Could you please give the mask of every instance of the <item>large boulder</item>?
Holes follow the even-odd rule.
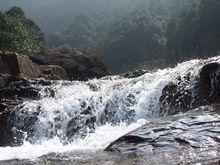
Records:
[[[164,88],[160,97],[160,114],[161,116],[174,115],[180,112],[184,112],[188,110],[194,106],[194,100],[191,89],[187,88],[190,82],[189,79],[190,75],[189,75],[182,77],[178,77],[175,82],[177,83],[172,82],[168,83]]]
[[[166,151],[166,153],[173,152],[181,151],[186,149],[198,151],[202,149],[211,149],[209,148],[220,146],[219,134],[220,132],[220,122],[219,105],[214,105],[212,106],[202,107],[195,109],[193,114],[191,113],[169,117],[161,119],[148,122],[147,124],[136,129],[112,142],[105,150],[106,151],[118,152],[125,153],[135,153],[141,152],[145,155],[146,154],[158,152],[162,152]]]
[[[89,54],[78,49],[71,49],[66,47],[63,47],[59,48],[53,48],[53,49],[38,53],[31,56],[31,59],[36,63],[42,65],[57,65],[65,69],[69,76],[72,80],[86,80],[92,78],[99,78],[105,76],[109,74],[106,69],[105,65],[97,58],[95,56],[89,55]]]
[[[33,62],[28,56],[14,53],[10,52],[1,52],[0,50],[0,74],[10,74],[15,76],[19,76],[25,78],[45,78],[51,80],[69,80],[68,74],[66,72],[63,68],[57,65],[39,65]],[[0,83],[0,88],[1,86],[1,81]]]
[[[199,99],[203,102],[207,104],[213,103],[220,102],[220,63],[209,63],[202,68],[200,72],[199,79],[197,87],[197,92]]]
[[[218,63],[209,63],[207,64],[206,64],[200,69],[199,74],[196,80],[194,87],[192,85],[190,79],[190,74],[177,78],[175,82],[176,83],[172,82],[166,85],[163,90],[160,98],[160,102],[161,114],[169,115],[173,115],[182,112],[186,111],[190,109],[195,108],[199,106],[212,104],[215,103],[220,103],[220,64]],[[189,88],[190,85],[193,88]]]
[[[69,77],[66,71],[61,67],[57,65],[41,65],[42,72],[40,76],[40,77],[45,78],[49,80],[69,80]]]
[[[5,52],[0,52],[0,58],[2,63],[4,63],[5,67],[6,65],[8,69],[10,74],[23,77],[30,78],[36,78],[40,76],[41,72],[41,70],[39,66],[31,61],[28,56],[23,55],[19,55],[15,53]]]

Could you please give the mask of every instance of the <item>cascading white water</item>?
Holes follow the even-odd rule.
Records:
[[[97,80],[96,79],[85,82],[74,81],[66,85],[57,84],[52,87],[56,93],[54,97],[47,97],[44,92],[41,99],[36,101],[29,101],[18,107],[15,114],[16,117],[13,129],[17,130],[26,124],[27,117],[37,116],[37,120],[33,124],[32,132],[27,139],[34,144],[28,142],[24,138],[24,144],[19,147],[4,147],[0,148],[0,160],[21,158],[26,159],[36,158],[42,155],[52,152],[62,152],[80,149],[89,149],[94,150],[99,149],[103,149],[111,142],[126,133],[146,123],[149,119],[158,117],[160,108],[159,99],[164,88],[169,82],[175,83],[177,77],[191,73],[189,88],[193,88],[194,80],[198,75],[199,70],[205,63],[214,62],[220,62],[220,56],[206,60],[193,60],[182,63],[172,69],[159,70],[153,73],[147,73],[140,77],[128,79],[117,76],[112,76]],[[74,130],[78,131],[76,134],[81,136],[74,136],[70,143],[66,144],[67,140],[67,134]],[[79,129],[72,129],[68,130],[72,122],[79,125]],[[88,124],[84,119],[88,119],[93,125]]]

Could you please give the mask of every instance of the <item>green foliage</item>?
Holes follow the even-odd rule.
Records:
[[[100,53],[104,55],[104,60],[110,65],[114,66],[112,69],[113,72],[120,72],[125,71],[136,68],[141,62],[147,58],[149,59],[157,57],[157,55],[161,53],[160,51],[163,50],[165,39],[165,32],[160,22],[152,16],[148,10],[142,9],[136,9],[130,13],[125,17],[122,18],[113,25],[111,32],[112,44],[108,44],[110,45]],[[128,65],[127,69],[119,67],[122,65],[125,66]]]
[[[110,27],[110,23],[107,21],[110,17],[107,12],[103,12],[99,13],[94,13],[91,15],[84,14],[80,14],[75,17],[74,21],[69,27],[64,29],[61,31],[56,32],[48,37],[48,40],[49,46],[54,47],[65,44],[71,45],[73,47],[80,48],[88,50],[91,50],[95,48],[99,43],[103,42],[103,40],[107,41],[109,36],[108,33],[108,28]]]
[[[26,18],[25,14],[21,8],[16,6],[13,7],[11,7],[7,12],[6,10],[6,14],[14,18],[19,19],[25,20]]]
[[[217,54],[220,50],[220,0],[160,0],[132,1],[124,0],[128,2],[118,8],[110,10],[106,9],[102,11],[100,9],[96,12],[85,12],[76,16],[72,24],[68,27],[49,36],[48,40],[51,47],[65,44],[70,46],[88,50],[97,54],[102,58],[110,71],[116,73],[138,68],[154,68],[165,67],[173,64],[179,61],[191,58],[209,56]]]
[[[70,46],[88,50],[97,54],[102,58],[110,71],[115,73],[119,72],[123,72],[143,66],[143,63],[147,67],[151,67],[153,63],[157,67],[161,67],[161,62],[153,62],[156,60],[165,58],[168,43],[172,42],[167,39],[167,28],[170,18],[179,13],[184,5],[191,3],[192,0],[164,0],[128,1],[118,8],[110,10],[101,11],[84,14],[80,14],[76,16],[72,24],[69,27],[48,36],[49,45],[52,47],[66,44]],[[163,63],[169,63],[165,59]],[[118,0],[116,4],[121,4]]]
[[[0,12],[0,50],[5,51],[9,51],[18,53],[29,54],[40,51],[45,48],[45,41],[43,35],[40,30],[38,26],[32,21],[26,18],[24,13],[21,8],[17,7],[12,7],[9,11],[5,12]]]
[[[200,57],[213,55],[217,53],[220,49],[220,0],[202,0],[201,3],[193,3],[184,8],[180,14],[176,17],[171,20],[168,27],[168,47],[171,53],[175,58]]]

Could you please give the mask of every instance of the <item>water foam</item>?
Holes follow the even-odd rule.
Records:
[[[33,101],[25,102],[16,113],[15,128],[19,129],[19,126],[25,125],[25,120],[27,116],[32,116],[39,112],[37,116],[38,120],[33,125],[35,134],[30,138],[34,139],[34,144],[25,141],[23,145],[19,147],[4,147],[0,148],[0,160],[13,159],[33,159],[51,152],[66,152],[66,151],[90,149],[91,150],[104,149],[108,144],[122,135],[138,127],[148,120],[152,118],[158,117],[159,103],[159,98],[164,87],[170,82],[175,82],[177,77],[182,77],[191,72],[190,82],[191,82],[188,88],[192,88],[194,82],[193,81],[198,75],[200,68],[206,63],[220,61],[220,56],[206,60],[193,60],[182,63],[173,69],[169,68],[152,73],[147,73],[139,77],[130,79],[117,76],[112,76],[97,80],[98,79],[91,80],[87,82],[82,82],[76,81],[72,82],[68,85],[63,85],[59,84],[52,87],[56,93],[55,97],[44,97],[37,101]],[[96,119],[94,131],[89,133],[83,138],[78,138],[69,144],[67,145],[63,145],[61,140],[65,137],[68,124],[72,118],[78,115],[86,118],[86,114],[79,114],[85,111],[89,108],[89,115],[93,115]]]
[[[63,145],[60,141],[58,137],[54,137],[53,139],[47,140],[39,144],[32,144],[29,142],[25,141],[23,145],[18,147],[1,147],[0,150],[0,160],[24,159],[36,160],[38,158],[44,155],[51,153],[62,153],[71,151],[82,150],[94,150],[92,151],[103,149],[110,143],[118,138],[123,135],[141,126],[142,125],[146,124],[147,121],[143,120],[138,120],[138,121],[129,125],[125,123],[120,123],[119,125],[115,125],[107,124],[96,129],[95,133],[89,134],[86,138],[82,139],[77,139],[73,142],[67,145]]]

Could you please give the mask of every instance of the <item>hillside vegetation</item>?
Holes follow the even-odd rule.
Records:
[[[219,54],[220,48],[220,0],[121,0],[84,0],[78,1],[68,0],[60,1],[56,0],[38,1],[31,0],[29,1],[20,1],[16,3],[24,8],[31,17],[35,18],[45,33],[46,39],[49,47],[67,46],[84,50],[97,55],[103,60],[110,72],[115,73],[125,72],[129,70],[138,69],[153,69],[162,68],[174,65],[178,62],[194,58],[200,58],[213,56]],[[4,49],[28,53],[40,51],[45,48],[45,42],[42,34],[37,25],[25,17],[24,12],[19,12],[18,8],[13,8],[9,12],[1,12],[1,39],[6,42],[1,42],[1,49]],[[3,6],[11,5],[9,2],[3,2]]]
[[[76,16],[72,24],[59,31],[55,32],[48,37],[48,42],[51,47],[62,45],[67,45],[87,50],[96,53],[104,60],[111,72],[123,72],[137,68],[144,68],[149,69],[165,67],[172,65],[179,61],[195,57],[204,57],[217,54],[219,50],[219,13],[220,9],[219,4],[220,2],[216,0],[161,0],[151,0],[132,4],[127,4],[111,10],[106,10],[89,13],[82,13]]]
[[[46,42],[44,38],[43,34],[38,26],[31,20],[27,18],[26,17],[22,9],[18,7],[13,7],[8,10],[8,11],[4,12],[0,12],[0,50],[3,51],[7,51],[26,54],[29,54],[43,50],[46,46]]]

